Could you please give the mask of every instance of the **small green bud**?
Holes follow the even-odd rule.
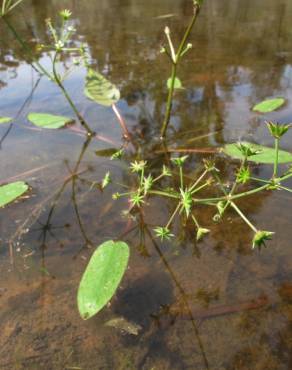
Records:
[[[215,161],[211,159],[203,159],[203,162],[206,170],[209,171],[214,171],[219,172],[219,171],[215,166]]]
[[[182,166],[188,157],[188,155],[185,155],[185,156],[174,158],[171,159],[171,160],[176,166],[181,167],[182,167]]]
[[[64,45],[63,41],[59,40],[59,41],[55,43],[55,47],[57,51],[61,51],[63,49]]]
[[[265,231],[258,230],[255,234],[253,240],[252,248],[259,247],[260,249],[262,245],[266,246],[265,243],[266,241],[271,240],[271,237],[274,233],[275,232]]]
[[[198,241],[203,238],[206,234],[210,232],[210,230],[206,228],[199,227],[197,231],[196,240]]]
[[[222,218],[220,217],[224,214],[226,207],[226,203],[228,202],[224,201],[219,201],[216,205],[220,218]]]
[[[135,161],[130,164],[131,172],[140,172],[146,167],[147,163],[146,161],[142,160],[140,161]]]
[[[72,14],[70,10],[66,9],[65,9],[61,11],[60,11],[59,15],[66,21],[70,18]]]
[[[144,196],[142,195],[138,192],[135,193],[130,196],[130,200],[134,207],[135,206],[140,207],[144,202]]]
[[[181,201],[187,217],[189,217],[193,201],[191,192],[189,192],[186,188],[185,192],[183,189],[180,189],[181,197]]]
[[[291,126],[291,124],[279,124],[278,122],[266,121],[266,123],[271,135],[276,139],[280,139],[283,135],[287,133],[287,132]]]
[[[236,145],[239,150],[245,158],[259,154],[261,151],[261,150],[253,148],[251,144],[244,143],[240,142],[239,141]]]
[[[169,168],[167,166],[163,165],[163,167],[162,172],[163,176],[169,176],[167,177],[171,176],[171,172]]]
[[[124,149],[123,148],[117,151],[112,155],[110,159],[112,160],[119,159],[121,158],[124,152]]]
[[[153,179],[150,173],[148,177],[144,177],[143,181],[144,193],[145,194],[150,190],[153,184]]]
[[[156,236],[160,238],[162,242],[164,239],[168,240],[172,237],[174,237],[174,236],[170,231],[168,228],[164,227],[157,227],[152,231],[154,231]]]
[[[107,172],[104,177],[102,181],[101,188],[103,189],[108,186],[111,181],[110,174],[110,172]]]
[[[250,180],[250,172],[249,167],[244,167],[240,168],[236,175],[236,182],[239,183],[245,184],[246,183]]]

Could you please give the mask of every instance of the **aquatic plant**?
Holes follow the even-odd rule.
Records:
[[[216,166],[216,160],[204,159],[201,170],[195,179],[185,181],[184,164],[189,156],[171,158],[174,168],[163,167],[159,175],[155,178],[151,172],[147,172],[147,161],[135,161],[130,164],[130,171],[137,174],[137,184],[136,188],[127,192],[113,194],[113,200],[122,197],[128,197],[132,207],[142,208],[148,203],[151,196],[158,196],[173,199],[176,203],[174,210],[164,225],[155,226],[154,232],[162,241],[175,236],[171,227],[176,216],[184,217],[185,221],[194,223],[194,230],[198,241],[205,235],[209,233],[209,229],[201,224],[196,210],[203,205],[211,207],[215,210],[213,221],[217,222],[223,219],[224,215],[229,208],[233,209],[254,233],[252,248],[261,247],[274,233],[256,228],[238,206],[237,201],[260,192],[279,190],[292,192],[291,188],[284,187],[283,182],[292,177],[291,165],[292,161],[292,154],[288,152],[279,150],[279,141],[292,125],[268,121],[267,126],[275,141],[274,149],[246,142],[240,142],[227,145],[218,151],[218,154],[223,153],[241,162],[234,172],[226,185],[226,179],[220,176],[220,171]],[[250,161],[258,163],[273,164],[273,171],[270,178],[266,179],[253,177],[249,165]],[[176,186],[167,189],[159,186],[159,180],[169,175]],[[222,193],[213,198],[199,196],[208,190]],[[290,167],[279,175],[279,163],[289,163]],[[174,170],[178,168],[178,175]],[[179,182],[175,180],[179,176]],[[256,183],[261,185],[256,187]]]
[[[141,151],[128,129],[115,104],[120,98],[120,92],[118,88],[90,66],[85,44],[73,46],[70,40],[75,31],[70,21],[71,12],[65,9],[60,12],[61,27],[53,25],[51,19],[46,22],[51,39],[51,43],[47,45],[39,44],[38,49],[47,53],[52,61],[51,70],[41,64],[28,45],[15,30],[6,15],[22,1],[3,1],[0,15],[29,57],[32,65],[39,73],[45,75],[58,86],[84,129],[87,137],[75,166],[53,199],[47,222],[44,226],[45,232],[50,229],[50,221],[57,204],[67,184],[72,183],[72,199],[77,219],[86,247],[94,245],[87,236],[78,209],[76,199],[76,183],[79,179],[79,167],[85,152],[95,135],[90,126],[78,110],[63,83],[76,66],[84,66],[87,71],[84,93],[88,98],[101,105],[112,107],[120,124],[127,143],[117,150],[107,149],[107,154],[111,155],[112,160],[124,159],[127,154],[127,144],[131,141],[135,150],[128,164],[128,173],[135,177],[135,186],[113,194],[112,199],[128,198],[129,207],[125,212],[129,217],[137,211],[143,219],[143,211],[153,197],[160,197],[174,201],[173,210],[163,225],[153,225],[152,233],[163,242],[175,237],[175,220],[180,218],[184,225],[191,225],[197,243],[211,232],[213,222],[223,221],[227,211],[235,212],[249,227],[253,233],[251,244],[253,249],[263,247],[271,238],[274,232],[258,228],[244,213],[237,201],[262,192],[283,191],[292,192],[284,183],[292,177],[292,154],[280,149],[280,141],[290,128],[292,124],[282,124],[272,121],[265,122],[269,131],[274,140],[274,149],[244,141],[236,143],[229,143],[220,148],[214,150],[215,157],[204,159],[195,175],[191,178],[185,175],[185,165],[188,159],[187,155],[170,158],[166,143],[162,142],[162,149],[168,161],[162,164],[158,175],[151,170],[151,164],[141,157]],[[100,311],[112,298],[127,268],[129,256],[129,246],[122,241],[109,240],[97,247],[86,268],[80,283],[77,299],[80,314],[83,319],[88,319]],[[168,94],[165,117],[161,129],[161,138],[165,137],[170,120],[174,90],[183,87],[177,75],[177,68],[184,55],[193,47],[187,42],[200,11],[203,1],[193,0],[194,13],[176,52],[173,44],[169,27],[164,28],[168,44],[160,50],[170,59],[172,67],[171,77],[167,80]],[[43,129],[59,129],[65,127],[70,128],[75,119],[53,114],[31,112],[27,118],[33,124]],[[29,184],[19,181],[0,185],[0,207],[4,207],[25,194],[29,188]],[[217,167],[216,156],[226,156],[238,162],[236,168],[229,176],[227,185],[225,176]],[[271,112],[281,107],[286,101],[282,98],[275,98],[256,104],[252,110],[261,113]],[[250,162],[273,165],[270,178],[258,178],[253,176]],[[90,187],[97,187],[101,192],[114,181],[108,168],[102,180],[97,182],[86,181]],[[210,207],[214,210],[213,217],[206,226],[200,219],[201,206]],[[64,53],[74,57],[71,67],[66,71],[60,72],[58,66]],[[11,124],[11,117],[0,117],[0,124]],[[150,230],[143,225],[154,245],[158,248]],[[289,164],[284,171],[280,164]],[[122,184],[123,190],[128,186]],[[209,193],[216,194],[210,197]]]

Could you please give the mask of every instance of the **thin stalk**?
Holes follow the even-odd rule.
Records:
[[[227,191],[225,189],[223,184],[221,180],[216,172],[216,170],[213,170],[211,173],[213,177],[217,182],[219,184],[220,188],[225,195],[226,196],[228,195]]]
[[[172,222],[175,216],[179,210],[179,209],[181,206],[182,205],[180,201],[177,205],[177,206],[171,216],[169,220],[166,225],[167,230],[168,229]]]
[[[239,215],[246,223],[256,234],[258,230],[256,228],[247,218],[236,205],[235,203],[231,202],[230,203],[232,208],[234,208],[234,209]]]
[[[192,195],[198,192],[209,185],[207,181],[206,183],[205,183],[197,188],[193,189],[191,193]]]
[[[169,89],[166,107],[166,111],[164,120],[163,125],[161,131],[161,138],[163,139],[165,136],[168,126],[170,119],[171,112],[172,108],[172,104],[174,91],[175,81],[177,70],[177,64],[173,62],[172,64],[171,77],[171,81]]]
[[[89,238],[87,236],[86,231],[82,222],[80,213],[78,207],[77,201],[76,186],[76,182],[79,176],[75,175],[78,171],[79,167],[88,148],[91,142],[93,136],[89,136],[83,145],[82,149],[80,153],[79,157],[73,170],[72,181],[72,198],[73,206],[76,216],[79,227],[86,244],[86,246],[93,246],[93,244]]]
[[[169,124],[172,107],[172,103],[174,90],[175,81],[177,69],[177,65],[181,57],[185,47],[187,41],[194,25],[199,14],[201,6],[197,3],[194,3],[194,14],[189,25],[186,30],[179,46],[178,49],[175,59],[172,64],[171,79],[171,83],[168,95],[166,108],[166,112],[164,120],[161,131],[161,138],[164,138]]]
[[[162,191],[156,190],[149,190],[148,193],[151,194],[158,195],[162,196],[176,199],[180,199],[180,196],[175,194],[167,193]]]
[[[119,111],[116,105],[113,102],[112,107],[112,108],[116,116],[121,127],[123,132],[123,136],[124,136],[126,140],[131,140],[131,135],[124,120]]]
[[[77,117],[80,123],[86,130],[88,135],[93,137],[95,133],[93,132],[87,123],[81,115],[73,102],[64,86],[61,81],[57,72],[56,68],[56,64],[58,55],[58,51],[56,51],[54,56],[52,66],[53,64],[53,72],[54,80],[57,84],[61,90],[64,96],[67,100],[72,109]]]
[[[233,195],[236,189],[238,184],[235,179],[234,183],[231,189],[231,190],[228,195],[229,199]],[[239,172],[243,169],[246,163],[247,159],[247,157],[245,157],[241,163],[239,170]],[[230,205],[230,201],[228,200],[225,205],[222,211],[221,215],[223,215],[223,214]]]
[[[192,214],[192,216],[191,216],[195,224],[198,229],[200,228],[200,226],[195,216]]]
[[[199,199],[193,198],[193,201],[196,203],[202,203],[202,204],[206,203],[222,201],[230,201],[244,197],[254,194],[255,194],[263,190],[266,190],[270,185],[271,184],[266,184],[258,188],[247,191],[242,193],[236,194],[230,197],[227,195],[223,197],[209,198],[203,199]]]
[[[250,177],[251,180],[257,181],[263,183],[269,184],[272,185],[271,182],[271,180],[266,180],[254,177]]]
[[[279,154],[279,138],[275,138],[275,159],[274,163],[273,178],[277,177],[278,168]]]
[[[180,186],[182,190],[184,186],[183,175],[183,170],[182,166],[179,167],[180,179]]]
[[[266,183],[270,185],[273,185],[273,178],[269,179],[271,180],[266,180],[254,177],[251,177],[251,179],[256,181]],[[288,174],[280,177],[279,176],[278,180],[283,181],[288,179],[292,177],[292,172]]]
[[[208,172],[208,170],[205,170],[201,175],[191,187],[189,190],[191,193],[196,187],[202,180]]]
[[[292,193],[292,189],[290,189],[281,185],[277,185],[277,189],[278,187],[279,189],[287,191]]]

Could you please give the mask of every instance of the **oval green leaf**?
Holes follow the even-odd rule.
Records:
[[[183,89],[182,83],[180,79],[176,77],[174,83],[174,89]],[[172,80],[170,77],[167,81],[167,87],[169,90],[171,86],[171,82]]]
[[[73,121],[72,118],[68,117],[49,114],[43,113],[30,113],[27,118],[32,123],[36,126],[43,128],[52,129],[58,129],[63,127],[67,124],[71,123]]]
[[[127,267],[129,258],[129,248],[127,244],[120,241],[116,242],[112,241],[107,241],[100,245],[93,254],[82,277],[79,287],[77,297],[78,308],[81,316],[84,320],[89,319],[97,313],[110,301],[118,287]]]
[[[92,100],[104,106],[110,106],[115,103],[120,99],[120,92],[118,88],[99,73],[89,68],[86,78],[86,83],[84,92],[87,97]]]
[[[26,183],[21,181],[16,181],[18,182],[15,182],[0,186],[0,207],[3,207],[8,204],[12,202],[16,199],[22,195],[27,191],[29,187]]]
[[[12,118],[8,117],[1,117],[0,115],[0,124],[8,123],[12,121]]]
[[[283,98],[276,98],[274,99],[269,99],[261,102],[257,104],[253,107],[253,111],[263,113],[268,113],[276,110],[282,106],[285,102],[285,99]]]
[[[247,158],[248,160],[253,162],[267,164],[273,164],[275,159],[275,149],[268,147],[255,144],[246,142],[242,142],[243,144],[248,145],[252,148],[256,150],[260,150],[260,153]],[[237,143],[232,144],[228,144],[224,146],[223,151],[225,154],[235,159],[245,159],[241,152],[237,147]],[[292,162],[292,154],[286,151],[279,150],[279,154],[278,163],[288,163]]]

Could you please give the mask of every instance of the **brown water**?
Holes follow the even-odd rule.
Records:
[[[200,243],[196,243],[194,231],[181,229],[177,222],[176,229],[179,236],[175,241],[162,243],[151,239],[147,233],[143,241],[138,229],[122,237],[131,247],[130,264],[122,284],[110,305],[94,318],[83,322],[77,313],[76,292],[80,278],[95,245],[122,235],[139,220],[129,223],[120,213],[128,207],[126,201],[112,202],[111,193],[120,190],[119,185],[113,185],[101,194],[83,181],[69,181],[61,194],[62,185],[70,175],[68,167],[73,168],[82,150],[86,148],[80,167],[83,179],[99,182],[109,167],[115,180],[131,185],[134,181],[127,170],[128,162],[142,156],[148,159],[152,171],[158,171],[164,157],[154,153],[160,149],[156,139],[163,117],[166,95],[165,81],[169,76],[169,66],[159,50],[164,39],[163,28],[169,24],[176,40],[181,36],[191,13],[190,0],[129,0],[49,1],[25,0],[25,5],[9,19],[32,44],[48,39],[43,21],[49,17],[55,20],[57,11],[66,7],[73,11],[79,40],[88,44],[93,64],[121,89],[122,98],[118,105],[132,132],[139,140],[139,148],[128,152],[123,162],[113,162],[94,153],[99,150],[122,145],[121,132],[112,110],[92,103],[83,96],[85,70],[78,70],[69,77],[66,86],[81,112],[99,134],[111,139],[112,143],[93,139],[87,148],[83,138],[66,129],[58,132],[32,130],[26,119],[27,112],[40,111],[71,115],[70,109],[57,88],[44,77],[40,78],[26,62],[21,50],[3,23],[0,23],[0,115],[14,116],[13,126],[1,144],[0,184],[16,178],[25,180],[32,186],[28,197],[0,211],[0,370],[103,369],[138,369],[287,370],[292,368],[292,251],[291,247],[292,229],[291,197],[281,192],[253,197],[241,204],[244,211],[260,228],[276,231],[276,235],[266,248],[259,251],[251,249],[252,232],[231,211],[225,223],[213,224],[211,210],[201,210],[200,219],[213,232]],[[282,122],[292,122],[292,3],[288,0],[207,0],[192,36],[193,48],[178,71],[185,90],[176,94],[169,137],[169,148],[214,148],[241,138],[263,144],[272,144],[263,123],[265,119],[276,119]],[[145,227],[165,223],[173,203],[155,197],[145,209]],[[249,110],[253,104],[269,96],[285,96],[288,100],[286,107],[275,113],[260,118]],[[106,321],[120,316],[143,327],[137,336],[104,325]],[[192,154],[187,163],[187,172],[190,176],[198,167],[202,156]],[[272,168],[266,166],[253,169],[257,175],[269,176]],[[220,169],[228,175],[231,163],[218,157]],[[291,150],[291,132],[283,142],[283,149]],[[1,125],[0,138],[5,134],[8,126]],[[41,62],[48,63],[47,55],[40,55]],[[59,193],[58,202],[53,201]]]

